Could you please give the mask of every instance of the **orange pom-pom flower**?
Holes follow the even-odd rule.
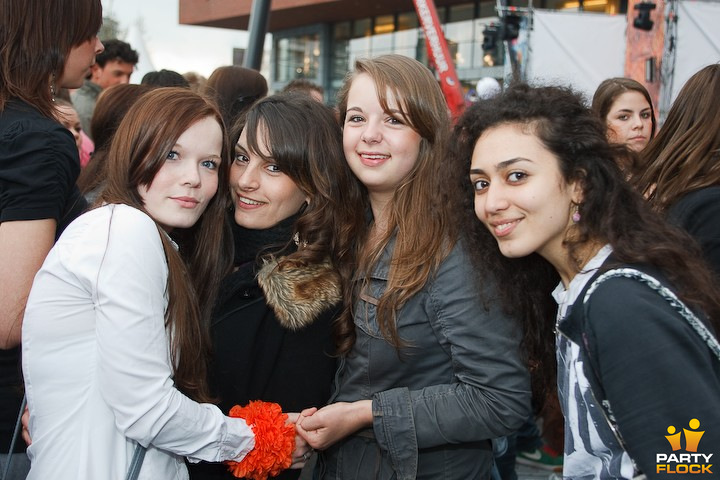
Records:
[[[255,447],[240,462],[228,461],[229,470],[235,477],[256,480],[265,480],[270,476],[276,476],[291,465],[292,455],[295,445],[295,430],[292,424],[286,425],[288,416],[282,413],[281,407],[276,403],[257,401],[251,401],[246,407],[235,406],[229,411],[229,416],[243,418],[252,429],[255,436]]]

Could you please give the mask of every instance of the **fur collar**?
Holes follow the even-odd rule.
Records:
[[[296,331],[309,325],[324,312],[337,304],[341,301],[341,291],[339,275],[332,267],[329,261],[312,265],[304,265],[294,262],[286,262],[280,267],[276,258],[271,258],[263,261],[263,265],[257,276],[258,283],[263,290],[268,305],[272,308],[283,327]]]

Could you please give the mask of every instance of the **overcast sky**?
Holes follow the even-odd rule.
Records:
[[[105,15],[110,14],[120,23],[120,27],[127,35],[125,39],[135,48],[139,50],[143,47],[135,44],[139,42],[141,30],[147,54],[155,71],[164,68],[180,72],[195,71],[207,77],[218,66],[232,64],[232,48],[245,48],[247,44],[247,32],[236,30],[182,25],[178,25],[178,0],[102,0]],[[132,83],[139,83],[146,66],[141,58],[138,69],[131,79]]]

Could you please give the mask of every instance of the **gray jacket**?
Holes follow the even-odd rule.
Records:
[[[463,479],[486,478],[492,464],[491,439],[517,430],[530,413],[529,377],[518,351],[519,326],[499,311],[499,302],[484,306],[470,262],[462,246],[457,244],[428,283],[397,312],[398,333],[408,345],[398,351],[382,338],[377,322],[375,300],[384,292],[388,274],[392,243],[371,275],[369,289],[355,307],[356,342],[350,354],[343,358],[337,374],[333,402],[372,399],[374,420],[372,430],[362,431],[328,450],[325,455],[326,478],[381,479]],[[485,288],[493,288],[487,280]]]
[[[91,122],[95,107],[98,97],[102,90],[100,86],[91,81],[86,79],[81,87],[71,94],[72,103],[78,114],[83,131],[92,139]]]

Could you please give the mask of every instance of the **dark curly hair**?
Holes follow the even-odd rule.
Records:
[[[587,106],[582,95],[568,88],[557,86],[534,87],[518,83],[510,87],[498,97],[480,102],[470,107],[459,120],[454,129],[452,168],[458,180],[457,191],[462,197],[459,212],[465,225],[465,232],[476,247],[473,251],[474,261],[486,269],[489,263],[497,274],[503,302],[507,309],[519,315],[523,322],[523,343],[536,387],[552,384],[554,342],[552,328],[556,306],[550,295],[559,278],[546,261],[535,254],[525,258],[499,260],[487,249],[498,250],[496,242],[473,213],[473,189],[469,179],[471,156],[478,138],[489,129],[500,125],[513,124],[521,125],[536,136],[543,145],[557,157],[561,173],[566,182],[579,181],[583,189],[583,200],[579,207],[582,220],[571,228],[564,243],[579,272],[584,260],[580,254],[589,245],[610,243],[617,262],[649,264],[659,268],[675,287],[679,296],[692,307],[704,312],[717,325],[720,312],[720,296],[694,242],[686,233],[667,224],[625,180],[615,160],[622,150],[609,144],[605,136],[605,126]]]
[[[96,56],[96,64],[103,68],[109,61],[119,61],[134,65],[138,63],[139,59],[139,54],[128,43],[118,39],[111,39],[103,41],[104,51],[97,55]]]

